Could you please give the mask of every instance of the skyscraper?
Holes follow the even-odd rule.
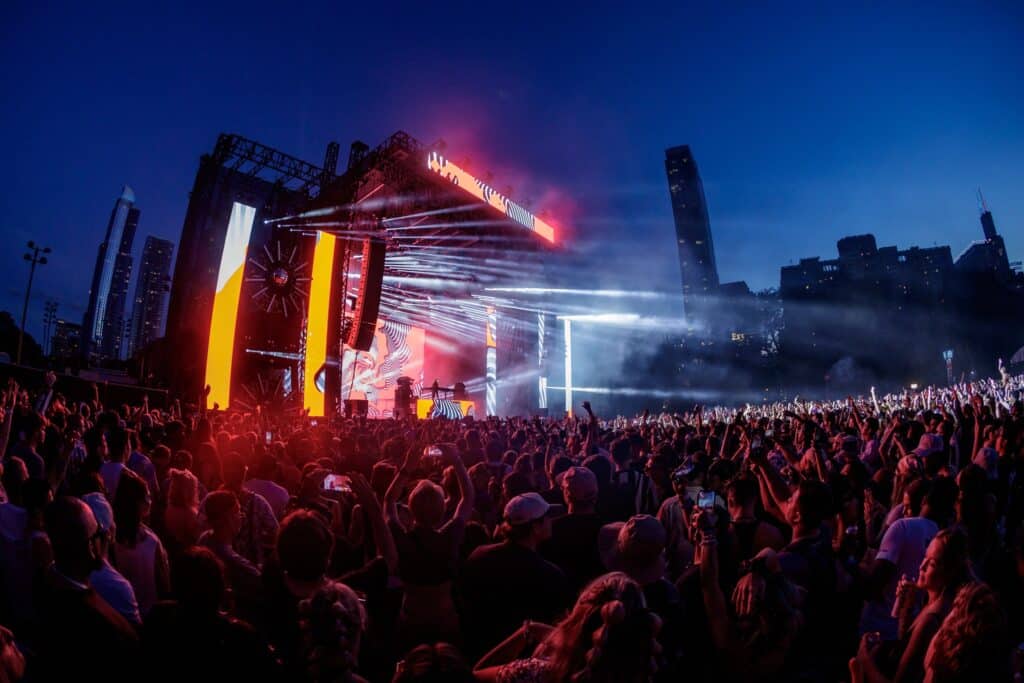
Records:
[[[134,296],[129,343],[125,355],[129,357],[155,339],[163,336],[166,304],[170,286],[170,269],[174,246],[172,242],[148,235],[143,250]]]
[[[58,367],[62,367],[66,363],[78,358],[81,354],[81,336],[82,326],[59,318],[56,322],[51,344],[52,344],[51,356],[58,362]]]
[[[135,197],[131,188],[125,185],[121,196],[116,201],[109,220],[104,241],[100,244],[89,295],[89,302],[83,326],[83,349],[87,356],[94,358],[120,358],[124,334],[125,307],[132,266],[131,248],[141,211],[134,207]]]
[[[665,164],[677,237],[677,245],[680,262],[684,311],[688,317],[703,317],[702,304],[708,302],[708,297],[716,293],[719,281],[713,246],[707,207],[700,175],[688,144],[666,149]]]

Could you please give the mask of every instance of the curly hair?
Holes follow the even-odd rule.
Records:
[[[926,660],[926,667],[930,669],[934,682],[970,680],[1001,680],[1004,676],[1007,633],[1007,619],[999,603],[998,595],[986,583],[977,582],[967,584],[959,591],[951,609],[932,641]]]
[[[299,612],[307,668],[312,681],[339,681],[352,680],[357,663],[360,640],[366,624],[366,613],[356,593],[350,588],[342,583],[327,581],[310,597],[300,603]]]
[[[660,650],[656,637],[662,621],[648,610],[641,587],[624,573],[612,572],[596,579],[583,590],[572,611],[550,634],[539,649],[552,665],[552,680],[579,683],[596,683],[638,680],[648,680],[655,668],[654,660]]]

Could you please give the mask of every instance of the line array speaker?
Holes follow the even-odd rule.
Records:
[[[359,351],[366,351],[370,350],[374,336],[380,304],[383,280],[385,256],[385,244],[382,238],[366,237],[363,241],[360,287],[350,328],[346,341],[347,346]]]

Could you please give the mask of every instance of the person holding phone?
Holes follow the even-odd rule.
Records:
[[[460,641],[460,626],[452,592],[459,553],[466,527],[473,513],[475,493],[469,474],[454,444],[435,444],[422,450],[415,442],[409,449],[403,467],[398,470],[385,495],[384,515],[395,542],[398,554],[398,575],[403,583],[403,600],[399,617],[398,638],[404,650],[429,638],[455,642]],[[419,479],[408,494],[407,503],[412,519],[411,526],[404,525],[398,512],[398,503],[415,475],[419,474],[421,462],[425,457],[438,459],[441,464],[452,469],[458,483],[459,499],[451,519],[445,519],[446,504],[443,489],[428,479]]]

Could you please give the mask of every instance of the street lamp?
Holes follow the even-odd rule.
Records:
[[[56,321],[56,312],[58,308],[58,302],[50,300],[45,303],[44,310],[43,350],[45,355],[49,354],[49,348],[51,340],[51,331],[53,326]]]
[[[39,254],[50,254],[52,250],[48,247],[41,247],[35,244],[33,240],[27,243],[28,249],[32,250],[31,253],[25,253],[23,258],[31,264],[29,277],[24,301],[23,310],[19,332],[18,343],[16,358],[16,363],[21,364],[27,312],[28,306],[34,274],[37,265],[45,265],[48,261],[46,257]]]
[[[947,379],[947,385],[953,385],[953,361],[954,353],[952,349],[946,349],[941,353],[946,365]]]

